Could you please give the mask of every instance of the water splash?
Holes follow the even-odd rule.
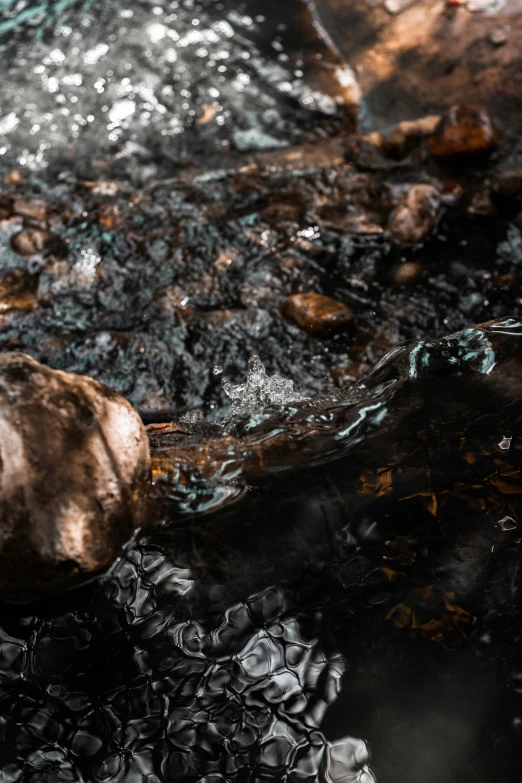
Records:
[[[294,382],[284,378],[277,373],[272,376],[268,376],[265,368],[258,355],[253,355],[248,362],[248,372],[246,382],[235,386],[226,378],[222,378],[222,385],[225,392],[232,401],[232,415],[256,414],[269,406],[282,406],[297,402],[302,402],[307,399],[294,390]]]

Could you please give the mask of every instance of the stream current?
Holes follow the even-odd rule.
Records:
[[[144,414],[204,407],[207,424],[189,413],[182,422],[189,435],[151,435],[158,493],[166,505],[161,523],[134,536],[108,573],[77,591],[27,607],[2,606],[0,620],[0,783],[372,783],[519,783],[521,766],[522,676],[520,577],[521,303],[517,289],[522,242],[520,229],[506,221],[448,209],[421,255],[429,271],[415,290],[391,286],[388,270],[405,261],[419,262],[418,249],[396,250],[377,229],[346,236],[335,207],[368,186],[363,174],[351,181],[341,165],[270,174],[237,173],[237,156],[319,140],[347,121],[336,98],[307,81],[311,62],[295,49],[287,18],[299,19],[301,9],[205,2],[0,2],[1,59],[0,155],[2,175],[16,167],[26,178],[25,198],[46,202],[57,243],[51,254],[21,259],[10,246],[22,219],[9,217],[0,224],[2,286],[18,275],[35,305],[2,315],[1,350],[23,350],[55,367],[95,375],[124,393]],[[320,345],[273,314],[278,300],[303,285],[349,302],[360,323],[354,346],[344,338]],[[225,425],[207,423],[230,415],[215,366],[223,367],[234,415]],[[249,382],[240,383],[251,354],[260,354],[269,376],[255,360]],[[162,182],[192,167],[200,173],[190,181]],[[475,329],[469,325],[507,314],[514,318]]]

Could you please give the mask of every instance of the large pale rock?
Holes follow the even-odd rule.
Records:
[[[49,369],[23,354],[5,353],[0,359],[0,600],[31,600],[51,591],[73,586],[110,565],[120,547],[140,523],[142,505],[147,493],[150,464],[148,439],[142,422],[130,404],[116,392],[92,379]]]

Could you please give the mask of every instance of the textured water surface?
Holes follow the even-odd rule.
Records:
[[[158,491],[166,511],[157,528],[136,535],[107,575],[76,591],[29,607],[0,607],[0,783],[168,783],[372,783],[519,783],[521,764],[520,551],[520,298],[521,228],[506,217],[480,211],[449,177],[436,231],[422,246],[394,247],[383,229],[391,206],[407,185],[425,178],[417,167],[371,174],[351,167],[325,137],[344,128],[348,115],[338,95],[312,79],[319,44],[295,45],[299,3],[235,4],[178,2],[1,2],[0,167],[3,175],[16,167],[0,191],[0,349],[24,351],[53,367],[93,375],[125,394],[149,420],[176,419],[176,427],[151,435]],[[282,319],[278,307],[284,297],[311,290],[349,304],[357,321],[356,331],[320,342]],[[24,257],[15,248],[23,232],[50,232],[44,248]],[[418,264],[422,272],[411,286],[396,282],[404,263]],[[472,323],[513,315],[498,326],[471,330]],[[335,57],[325,72],[349,86],[350,71],[336,74]],[[222,377],[237,417],[220,425],[230,411]],[[368,372],[391,348],[393,352],[369,377]]]

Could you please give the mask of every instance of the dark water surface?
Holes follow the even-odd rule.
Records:
[[[222,781],[372,781],[364,738],[373,750],[372,769],[379,781],[476,781],[516,781],[520,770],[520,507],[520,322],[507,320],[430,343],[413,343],[390,354],[368,378],[330,400],[297,404],[272,418],[240,419],[234,425],[249,484],[240,501],[201,517],[197,500],[225,480],[224,474],[193,486],[193,515],[177,514],[153,535],[137,535],[103,580],[26,610],[5,607],[1,646],[3,781]],[[256,468],[248,468],[248,444],[260,443],[266,457]],[[299,445],[293,457],[285,456],[284,431]],[[152,454],[169,453],[168,441],[159,437]]]
[[[280,783],[436,783],[519,783],[521,767],[522,675],[520,577],[521,331],[521,231],[507,219],[446,198],[436,233],[422,247],[394,248],[382,231],[382,204],[414,174],[400,171],[390,186],[339,163],[261,172],[241,168],[238,155],[324,139],[348,122],[335,97],[311,87],[291,29],[278,28],[282,4],[236,7],[215,3],[44,3],[39,17],[33,4],[1,3],[3,81],[0,87],[1,169],[22,168],[26,184],[4,187],[0,199],[1,285],[11,286],[14,272],[32,306],[2,310],[0,349],[24,351],[55,367],[93,375],[114,386],[145,412],[202,406],[208,416],[228,411],[214,366],[223,366],[234,382],[243,377],[249,355],[260,354],[270,373],[279,372],[305,396],[329,392],[327,399],[231,422],[237,450],[216,464],[207,483],[189,461],[181,491],[172,491],[164,526],[136,535],[107,575],[78,591],[28,607],[2,607],[0,635],[0,783],[168,783]],[[354,309],[357,333],[320,344],[282,320],[276,309],[281,297],[309,289],[341,299]],[[54,237],[49,252],[22,258],[10,244],[20,230],[47,226]],[[395,284],[392,273],[405,262],[420,263],[425,271],[413,288]],[[46,221],[11,213],[17,198],[44,202]],[[242,481],[235,504],[223,490],[238,464]],[[156,437],[155,455],[172,461],[178,444]],[[362,199],[375,224],[371,230],[356,230]],[[367,380],[350,385],[391,348],[393,352]],[[470,330],[471,323],[514,316],[494,327]],[[287,12],[297,25],[303,9],[291,3]]]

